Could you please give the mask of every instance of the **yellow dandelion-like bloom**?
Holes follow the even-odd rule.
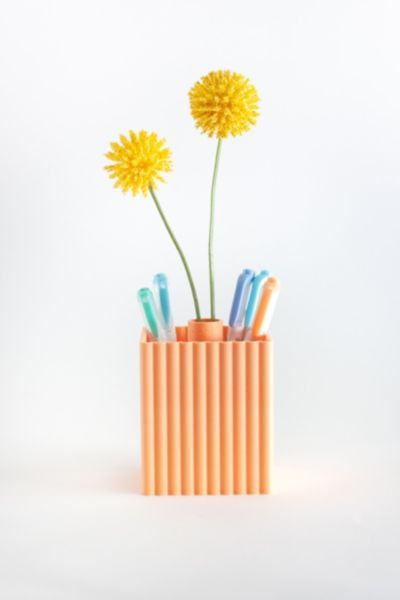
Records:
[[[201,318],[199,301],[191,272],[185,255],[168,221],[155,192],[156,182],[164,180],[160,173],[172,171],[171,150],[165,146],[165,140],[160,138],[154,133],[149,133],[142,130],[137,134],[130,130],[128,136],[120,135],[120,142],[111,142],[111,150],[104,155],[113,163],[104,167],[109,173],[110,178],[115,180],[115,187],[120,187],[123,192],[131,191],[134,196],[140,192],[145,196],[149,192],[164,225],[180,257],[188,279],[192,295],[197,319]]]
[[[215,136],[221,140],[229,135],[235,136],[249,130],[251,125],[255,125],[257,119],[259,115],[259,97],[256,88],[243,75],[225,70],[219,70],[208,74],[195,84],[189,93],[191,112],[197,126],[210,137]]]
[[[172,169],[171,152],[169,148],[165,146],[165,140],[158,138],[157,134],[142,130],[137,134],[129,130],[128,137],[120,134],[120,142],[111,142],[111,150],[105,155],[113,164],[105,166],[111,179],[116,179],[115,187],[120,187],[123,192],[131,191],[134,196],[140,192],[146,197],[149,188],[156,189],[157,180],[164,182],[161,172],[170,172]]]

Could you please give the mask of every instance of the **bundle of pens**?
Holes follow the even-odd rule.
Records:
[[[203,77],[189,91],[191,113],[197,126],[210,137],[217,138],[211,189],[208,246],[208,261],[210,296],[210,318],[202,319],[196,287],[185,255],[167,219],[156,194],[157,182],[164,181],[162,174],[172,170],[171,153],[164,140],[143,130],[120,136],[119,142],[111,142],[111,149],[105,156],[111,161],[105,168],[122,192],[149,194],[183,264],[193,299],[195,316],[186,327],[174,327],[166,276],[161,273],[154,277],[155,298],[150,288],[140,288],[138,295],[146,326],[141,339],[142,489],[144,494],[198,494],[265,493],[270,492],[272,443],[272,342],[268,332],[279,291],[279,281],[265,270],[257,275],[248,268],[239,275],[227,327],[216,317],[213,254],[215,196],[217,178],[223,139],[248,131],[258,118],[259,97],[256,88],[241,74],[218,70]]]
[[[257,276],[252,269],[245,269],[238,277],[229,318],[229,326],[227,332],[227,341],[248,341],[260,337],[262,331],[269,331],[279,292],[279,281],[266,270],[262,270]],[[176,334],[171,309],[167,278],[164,273],[155,274],[153,281],[155,293],[155,298],[150,288],[141,288],[138,293],[138,299],[142,312],[149,339],[153,341],[161,341],[172,342],[176,341]]]

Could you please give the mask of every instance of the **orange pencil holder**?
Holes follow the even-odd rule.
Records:
[[[273,385],[272,375],[273,349],[272,339],[267,335],[251,341],[226,341],[227,328],[222,326],[222,321],[189,321],[188,327],[176,327],[177,342],[154,342],[144,329],[140,343],[141,381],[141,490],[145,495],[267,494],[271,490]]]

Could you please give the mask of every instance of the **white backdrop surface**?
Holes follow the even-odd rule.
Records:
[[[24,2],[3,0],[0,27],[0,194],[0,595],[7,599],[241,598],[392,599],[399,598],[400,468],[399,417],[399,216],[400,68],[399,3],[386,0],[310,1],[114,1]],[[169,275],[176,323],[183,324],[194,315],[184,271],[149,199],[127,197],[114,190],[103,169],[109,142],[128,129],[152,129],[166,138],[174,156],[174,171],[158,195],[193,268],[204,314],[208,309],[207,266],[207,225],[210,182],[215,143],[195,130],[188,108],[187,91],[200,76],[219,67],[244,72],[257,87],[262,99],[259,124],[249,133],[223,144],[217,195],[216,238],[217,313],[226,321],[237,273],[244,267],[269,268],[281,278],[282,292],[274,321],[276,393],[276,491],[272,497],[149,499],[137,495],[139,449],[138,376],[138,337],[142,325],[135,292],[161,270]]]

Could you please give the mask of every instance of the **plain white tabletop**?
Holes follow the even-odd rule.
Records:
[[[400,551],[400,492],[398,464],[392,463],[389,454],[379,453],[356,464],[344,456],[318,461],[304,459],[276,466],[275,493],[270,496],[215,497],[145,497],[138,494],[138,470],[132,466],[40,468],[28,467],[4,470],[0,473],[0,596],[8,600],[68,600],[185,598],[236,599],[247,598],[361,600],[398,600],[400,589],[398,562]]]

